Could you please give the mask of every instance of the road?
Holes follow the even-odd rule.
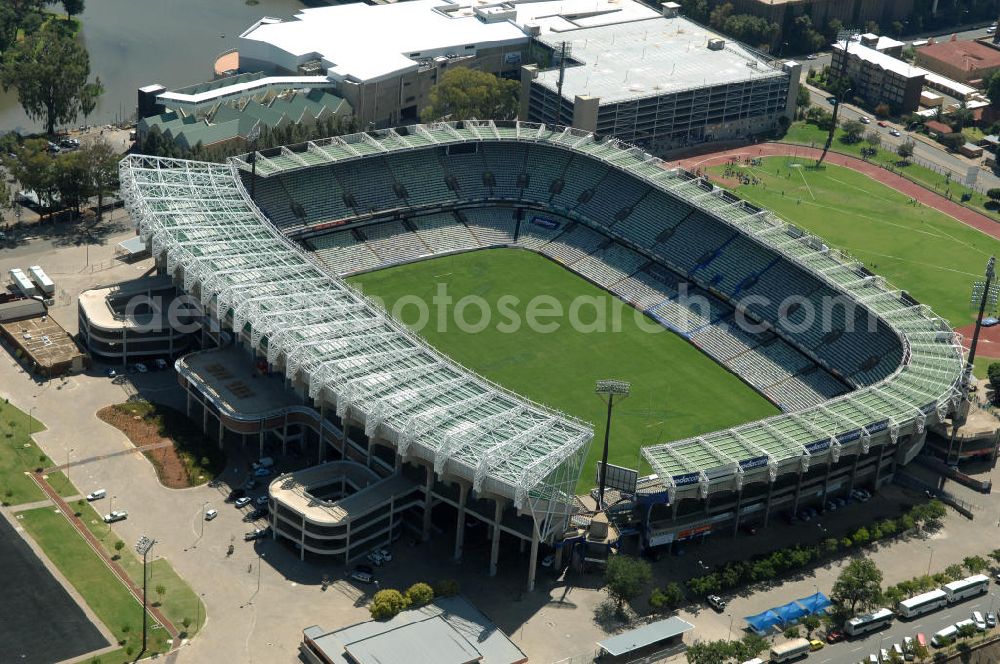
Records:
[[[929,641],[934,633],[956,622],[969,618],[972,612],[978,610],[984,614],[989,611],[997,609],[1000,605],[996,600],[1000,592],[994,585],[988,593],[919,617],[911,621],[895,620],[889,628],[868,635],[864,638],[847,641],[827,646],[822,650],[810,656],[806,661],[810,664],[855,664],[865,659],[869,654],[878,653],[881,648],[889,648],[894,643],[902,643],[903,637],[923,633]]]

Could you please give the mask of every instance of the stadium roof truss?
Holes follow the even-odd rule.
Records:
[[[721,221],[801,267],[884,322],[900,338],[904,360],[888,378],[808,409],[693,438],[644,447],[642,453],[671,495],[680,487],[697,483],[704,494],[714,483],[743,483],[746,474],[763,474],[772,482],[780,472],[805,472],[813,456],[823,460],[856,451],[867,454],[872,436],[886,430],[893,445],[901,432],[921,432],[930,414],[941,420],[960,396],[963,354],[959,340],[946,322],[866,270],[853,257],[828,247],[821,239],[714,187],[711,183],[615,139],[603,140],[577,129],[526,123],[464,122],[412,126],[330,138],[234,158],[226,165],[131,156],[122,162],[122,185],[133,217],[157,256],[166,251],[167,268],[183,267],[184,289],[199,292],[203,304],[214,302],[221,319],[232,314],[234,329],[248,331],[252,342],[272,363],[283,359],[289,376],[301,372],[314,398],[326,391],[342,414],[349,411],[366,422],[366,431],[394,441],[401,453],[412,454],[466,478],[477,488],[511,497],[519,509],[530,509],[543,523],[564,512],[573,493],[593,434],[588,425],[512,394],[444,358],[339,279],[329,276],[267,222],[243,188],[237,171],[253,168],[262,177],[379,154],[473,141],[537,142],[584,154],[634,176]]]

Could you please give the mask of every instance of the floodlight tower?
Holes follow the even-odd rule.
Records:
[[[143,600],[142,604],[143,620],[142,645],[140,653],[146,652],[148,628],[147,605],[147,558],[148,554],[156,542],[155,540],[144,535],[141,535],[135,546],[136,552],[142,556],[143,562]]]
[[[968,399],[970,384],[973,379],[973,369],[979,337],[985,312],[996,307],[998,293],[994,282],[996,277],[995,270],[995,257],[991,256],[987,263],[985,271],[985,281],[975,283],[973,287],[973,298],[980,295],[975,327],[966,363],[960,381],[961,400],[953,415],[952,422],[952,430],[947,453],[946,462],[950,463],[952,459],[952,453],[956,439],[958,430],[967,416],[969,404]]]
[[[604,496],[606,484],[610,429],[613,405],[617,396],[619,402],[630,395],[630,384],[624,381],[616,380],[598,380],[596,386],[596,392],[607,404],[607,412],[606,427],[599,478],[598,510],[602,510],[604,506]]]

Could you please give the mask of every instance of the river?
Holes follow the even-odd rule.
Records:
[[[171,89],[212,79],[215,56],[237,46],[237,36],[262,16],[290,17],[305,4],[302,0],[261,0],[257,5],[248,5],[245,0],[87,0],[83,20],[82,38],[90,54],[91,77],[100,76],[105,88],[95,111],[88,119],[89,124],[107,124],[134,112],[138,87],[159,82]],[[14,89],[5,94],[0,91],[0,133],[12,130],[29,132],[41,130],[43,124],[29,119],[18,104]],[[83,124],[83,116],[77,118],[77,124]]]

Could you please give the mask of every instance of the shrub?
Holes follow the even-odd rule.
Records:
[[[399,591],[394,589],[385,589],[376,593],[369,608],[370,613],[373,619],[378,620],[385,620],[390,619],[407,607],[407,601]]]
[[[434,597],[434,592],[430,585],[421,581],[410,586],[406,591],[406,598],[410,606],[417,607],[423,606],[431,602]]]
[[[435,597],[450,597],[459,594],[460,590],[459,583],[453,579],[445,579],[437,582],[433,585],[433,593]]]

